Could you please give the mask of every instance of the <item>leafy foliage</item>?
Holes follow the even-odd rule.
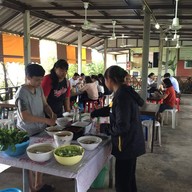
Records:
[[[167,62],[168,68],[169,70],[170,68],[173,72],[173,75],[175,75],[177,65],[176,60],[176,56],[172,59],[174,60],[170,60]],[[163,65],[166,65],[165,61],[164,63],[163,61]]]
[[[78,65],[76,64],[69,64],[68,74],[69,78],[73,77],[74,73],[77,72],[78,72]]]
[[[84,65],[83,66],[82,70],[85,75],[99,75],[97,74],[102,73],[103,75],[104,71],[104,63],[102,62],[98,62],[100,63],[91,63]]]
[[[22,131],[16,128],[9,128],[11,129],[4,128],[0,128],[0,151],[4,151],[5,150],[10,146],[11,146],[13,151],[15,151],[16,147],[15,149],[15,144],[21,143],[26,141],[30,139],[29,138],[26,131]]]
[[[97,62],[99,63],[94,63],[82,64],[82,73],[84,73],[86,75],[98,75],[99,73],[103,74],[104,72],[104,63],[102,62]],[[70,79],[76,71],[77,73],[78,71],[78,65],[76,64],[70,64],[69,66],[68,75]]]

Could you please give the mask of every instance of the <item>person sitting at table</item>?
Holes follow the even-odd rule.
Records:
[[[104,107],[96,110],[91,113],[91,117],[93,118],[101,116],[103,117],[110,116],[110,130],[112,145],[112,155],[114,155],[116,159],[115,168],[115,184],[116,192],[135,192],[137,191],[135,174],[137,157],[145,153],[145,145],[143,133],[141,124],[140,120],[138,99],[133,96],[129,91],[135,91],[125,84],[124,79],[126,75],[126,71],[118,66],[111,66],[106,70],[104,75],[105,79],[106,85],[110,91],[114,92],[114,96],[112,101],[109,106]]]
[[[70,103],[71,103],[74,102],[72,103],[76,102],[77,98],[77,86],[79,82],[79,74],[78,73],[74,73],[73,77],[69,79],[70,85],[70,93],[71,91]]]
[[[17,127],[20,129],[27,131],[29,136],[32,136],[41,132],[45,129],[47,125],[51,126],[55,125],[56,117],[51,108],[47,103],[42,89],[40,86],[45,72],[41,65],[35,64],[28,64],[25,70],[26,78],[26,83],[20,87],[16,93],[15,98],[15,102],[17,109]],[[42,173],[29,171],[29,183],[31,190],[31,192],[46,192],[50,191],[50,192],[54,190],[53,186],[47,185],[43,185],[42,182]],[[50,118],[45,118],[45,112],[49,117]],[[33,178],[33,175],[35,175],[35,178]]]
[[[41,85],[43,89],[45,97],[46,97],[48,103],[52,109],[55,114],[57,114],[57,117],[62,117],[63,112],[63,104],[65,112],[70,112],[70,84],[66,77],[68,69],[68,64],[65,60],[61,59],[56,62],[51,70],[50,74],[49,74],[44,77]]]
[[[164,78],[169,78],[172,84],[175,91],[176,91],[176,96],[177,94],[180,95],[180,93],[179,84],[177,80],[177,79],[170,75],[170,73],[165,73],[164,76]]]
[[[79,90],[79,102],[84,104],[82,105],[85,106],[86,101],[91,100],[98,100],[99,95],[98,94],[97,84],[94,82],[92,80],[90,76],[86,76],[85,79],[85,85],[80,89]]]
[[[154,73],[150,73],[148,76],[147,81],[147,90],[149,94],[154,93],[157,89],[157,84],[155,80],[155,74]]]
[[[157,116],[158,121],[161,122],[161,113],[167,109],[173,109],[175,105],[176,97],[175,91],[171,82],[169,78],[165,78],[163,81],[163,85],[165,88],[165,92],[162,94],[158,93],[160,92],[155,92],[155,94],[157,94],[162,100],[163,98],[163,103],[160,105],[159,110]]]
[[[97,86],[99,97],[100,99],[104,94],[104,87],[101,81],[99,80],[97,75],[91,75],[91,77],[92,81],[96,83],[97,85]]]

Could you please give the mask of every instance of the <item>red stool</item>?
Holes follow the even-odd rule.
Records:
[[[104,107],[104,97],[100,97],[99,99],[99,103],[100,107]]]
[[[86,111],[86,105],[88,107],[88,111],[86,112],[90,112],[89,113],[93,111],[94,111],[95,107],[95,105],[98,105],[98,101],[96,100],[89,100],[85,102],[84,111],[85,113]]]
[[[180,98],[176,98],[176,101],[175,102],[177,110],[180,111]]]

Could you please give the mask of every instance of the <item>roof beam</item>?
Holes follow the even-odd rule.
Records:
[[[32,30],[37,27],[44,22],[45,22],[45,20],[41,20],[39,21],[30,27],[30,30]]]
[[[17,12],[15,13],[6,19],[2,22],[0,24],[0,28],[4,26],[2,25],[4,25],[10,21],[15,17],[21,13],[19,12]]]
[[[40,38],[43,39],[55,32],[61,28],[63,27],[61,26],[59,26],[55,28],[50,31]]]
[[[133,6],[126,7],[124,6],[97,6],[91,7],[91,6],[87,9],[92,10],[96,10],[100,11],[109,10],[120,10],[124,9],[122,10],[128,9],[126,10],[133,9],[142,9],[142,6],[135,5]],[[84,7],[83,6],[79,7],[67,7],[64,6],[60,7],[32,7],[28,10],[62,10],[67,11],[84,10]]]
[[[67,33],[57,40],[60,41],[61,41],[70,35],[74,33],[76,33],[76,31],[72,31],[71,29],[71,31]]]
[[[69,45],[78,40],[78,37],[73,38],[70,42],[68,42]],[[83,37],[82,38],[87,35],[85,34],[81,36]]]
[[[142,10],[143,7],[140,5],[129,5],[128,7],[124,6],[99,6],[89,7],[89,10],[96,10],[100,11],[111,10],[132,10],[130,9],[137,10]],[[65,6],[61,7],[49,7],[43,6],[45,7],[31,7],[27,9],[30,10],[62,10],[67,11],[84,10],[84,8],[82,7],[74,7],[70,6],[70,7]],[[174,9],[173,5],[172,4],[166,5],[168,4],[161,5],[163,4],[158,4],[154,5],[150,5],[150,8],[154,10],[163,9],[167,10],[168,9]],[[192,9],[192,5],[190,4],[191,5],[185,4],[183,4],[178,6],[180,7],[178,8],[183,9]]]
[[[30,27],[30,32],[32,30],[44,22],[46,20],[41,20],[39,21],[33,25],[31,26]],[[22,37],[24,33],[23,32],[19,34],[21,35]]]
[[[144,16],[114,16],[116,15],[112,16],[99,16],[95,15],[97,16],[89,16],[89,19],[105,20],[108,19],[123,19],[121,20],[127,19],[125,20],[129,19],[131,20],[133,19],[137,20],[138,19],[144,19]],[[79,17],[75,16],[50,16],[50,18],[61,19],[61,18],[66,19],[84,19],[84,16],[77,16]],[[156,19],[173,19],[174,17],[175,16],[169,15],[155,15]],[[181,15],[180,14],[179,19],[185,19],[192,20],[192,16],[190,15]]]
[[[95,38],[96,37],[92,37],[82,42],[82,44],[86,44],[86,43]]]
[[[102,41],[102,45],[104,43],[104,39],[101,39],[99,40],[89,46],[95,48],[93,47],[97,47],[97,43],[98,45],[100,42],[100,45]]]

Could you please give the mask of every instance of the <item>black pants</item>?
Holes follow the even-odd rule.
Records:
[[[115,170],[115,182],[116,192],[137,192],[136,181],[135,175],[136,165],[136,158],[134,158],[132,159],[122,160],[116,159]]]

